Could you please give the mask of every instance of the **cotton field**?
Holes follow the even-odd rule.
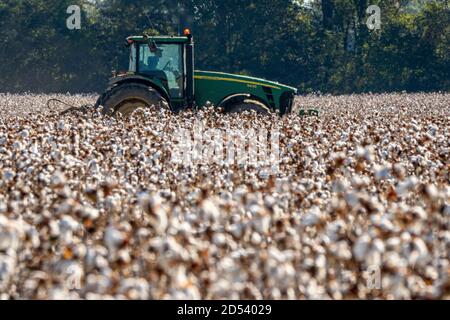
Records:
[[[285,117],[259,115],[251,113],[227,115],[211,107],[174,114],[166,111],[144,110],[136,112],[131,119],[111,119],[94,112],[58,115],[65,107],[56,103],[46,104],[51,97],[73,105],[94,104],[96,97],[89,95],[20,95],[0,94],[0,299],[444,299],[450,299],[450,175],[450,94],[404,94],[338,96],[307,96],[297,98],[295,113]],[[231,161],[194,162],[174,161],[174,151],[184,143],[176,133],[193,131],[198,123],[204,129],[217,129],[226,132],[277,131],[276,157],[268,157],[264,166],[252,162],[238,163]],[[321,112],[319,117],[300,117],[298,111],[313,108]],[[233,141],[225,137],[223,152],[230,150]],[[275,163],[277,171],[268,170]],[[201,144],[195,151],[202,153]]]

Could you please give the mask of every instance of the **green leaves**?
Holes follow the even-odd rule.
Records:
[[[450,41],[450,14],[448,5],[443,2],[402,1],[400,8],[391,0],[314,0],[303,6],[303,1],[279,0],[187,0],[183,1],[171,0],[106,0],[102,1],[84,0],[3,0],[0,6],[0,91],[102,91],[113,70],[127,70],[128,54],[122,43],[127,36],[146,33],[157,34],[177,34],[186,27],[191,27],[196,41],[196,68],[201,69],[250,74],[290,84],[299,88],[301,93],[318,91],[334,93],[392,91],[425,91],[450,89],[449,53]],[[380,31],[368,32],[366,24],[368,4],[380,5],[382,23]],[[68,5],[79,5],[82,9],[82,30],[71,30],[66,27]]]

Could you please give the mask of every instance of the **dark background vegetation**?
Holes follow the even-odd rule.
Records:
[[[275,0],[96,0],[0,0],[0,92],[90,92],[103,90],[112,70],[123,70],[127,68],[128,54],[123,42],[126,36],[147,33],[177,34],[185,26],[192,28],[196,42],[196,68],[246,74],[275,80],[298,87],[301,93],[320,91],[330,93],[405,91],[448,91],[450,87],[450,14],[448,1],[344,0],[313,0],[309,1]],[[366,8],[372,4],[380,5],[382,12],[382,29],[371,33],[366,26]],[[66,27],[68,5],[79,5],[83,8],[82,29],[70,31]]]

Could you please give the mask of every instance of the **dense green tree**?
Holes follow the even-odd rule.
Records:
[[[90,62],[89,57],[90,41],[87,33],[67,30],[66,21],[68,15],[66,11],[70,5],[83,5],[82,1],[68,0],[3,0],[0,5],[0,33],[1,49],[0,53],[2,64],[0,64],[0,87],[4,90],[62,91],[69,90],[72,86],[80,90],[87,90],[89,84],[88,77],[84,72],[89,69]]]
[[[127,69],[128,55],[123,39],[132,34],[179,34],[185,26],[192,28],[196,39],[196,68],[255,75],[281,81],[298,87],[301,93],[315,91],[336,93],[404,90],[413,91],[450,90],[450,12],[448,1],[397,0],[226,0],[156,0],[152,1],[136,0],[0,0],[0,91],[35,91],[58,92],[102,91],[113,70]],[[68,5],[78,5],[83,8],[82,30],[69,30],[66,26]],[[366,8],[372,4],[380,5],[382,15],[382,29],[375,31],[368,30]]]

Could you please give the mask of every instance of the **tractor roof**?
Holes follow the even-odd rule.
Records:
[[[149,36],[151,37],[145,36],[131,36],[127,38],[127,41],[137,42],[141,42],[146,43],[150,41],[154,41],[158,43],[188,43],[190,39],[186,36]]]

